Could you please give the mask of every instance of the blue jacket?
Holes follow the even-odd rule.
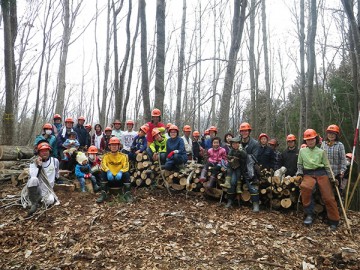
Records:
[[[35,140],[34,145],[35,146],[41,141],[47,141],[50,145],[52,149],[52,151],[51,156],[57,158],[58,153],[57,148],[57,140],[55,136],[54,135],[50,135],[50,137],[46,138],[42,135],[38,135]]]
[[[83,165],[77,164],[75,167],[75,174],[77,178],[84,178],[84,177],[86,173],[90,173],[91,171],[91,169],[89,164]]]
[[[178,154],[182,156],[184,160],[187,160],[187,156],[183,139],[181,137],[177,136],[176,138],[170,138],[167,140],[166,149],[166,155],[175,150],[178,150],[179,152]]]
[[[66,127],[63,127],[63,129],[59,131],[57,138],[57,148],[59,152],[60,149],[64,149],[63,144],[69,136],[69,134],[71,131],[75,131],[73,129],[69,130],[66,130]],[[65,136],[61,135],[64,133],[64,128],[66,131],[64,135]]]
[[[90,146],[89,134],[88,132],[83,125],[81,125],[77,124],[74,128],[74,130],[77,134],[77,138],[80,144],[80,146]]]
[[[147,147],[147,141],[146,136],[141,137],[140,138],[138,134],[134,139],[131,147],[131,151],[136,152],[138,149],[141,152],[145,151]]]

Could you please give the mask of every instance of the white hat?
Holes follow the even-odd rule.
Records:
[[[87,160],[87,156],[84,154],[86,153],[80,152],[79,151],[76,157],[76,161],[81,165],[82,165],[84,160]]]

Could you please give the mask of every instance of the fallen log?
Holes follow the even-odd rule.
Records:
[[[12,160],[16,160],[29,159],[34,156],[34,150],[32,147],[24,146],[18,146],[4,145],[0,145],[0,160],[5,160],[7,161]]]

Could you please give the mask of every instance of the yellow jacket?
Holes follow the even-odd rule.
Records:
[[[110,152],[106,154],[103,157],[101,164],[101,169],[106,173],[109,169],[113,175],[115,175],[119,172],[126,172],[129,170],[129,166],[128,157],[127,155],[120,152],[112,153]]]

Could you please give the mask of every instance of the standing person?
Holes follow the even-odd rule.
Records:
[[[53,190],[55,179],[59,177],[59,161],[55,158],[50,156],[51,154],[51,146],[45,142],[41,142],[37,147],[38,156],[37,156],[32,164],[30,164],[29,173],[30,177],[26,185],[27,192],[27,196],[31,203],[31,207],[28,213],[29,217],[36,212],[39,202],[42,201],[47,205],[50,205],[58,201],[57,197]],[[24,205],[25,208],[28,205]]]
[[[270,139],[268,143],[269,147],[273,150],[274,154],[274,169],[275,171],[281,168],[282,160],[282,155],[280,151],[276,148],[280,145],[279,144],[277,140],[278,139],[272,138],[274,139]]]
[[[137,132],[133,130],[134,125],[134,121],[130,120],[127,120],[126,123],[126,132],[125,130],[122,134],[122,138],[121,143],[122,141],[123,147],[122,152],[126,154],[129,154],[131,150],[131,147],[135,137],[137,136]]]
[[[192,139],[190,137],[191,131],[191,127],[189,125],[185,125],[183,128],[184,135],[181,138],[183,139],[185,147],[186,155],[187,153],[188,160],[192,160],[193,159],[192,144]]]
[[[314,189],[319,188],[323,200],[327,211],[327,214],[331,230],[335,230],[337,227],[340,219],[336,201],[332,189],[330,181],[334,182],[330,169],[330,164],[325,151],[316,146],[319,142],[319,137],[315,130],[311,129],[307,129],[304,133],[303,137],[307,145],[307,147],[300,149],[298,159],[298,169],[296,174],[303,177],[300,186],[301,199],[304,207],[304,211],[306,215],[304,222],[305,225],[310,225],[313,223],[314,215],[314,201],[313,197]]]
[[[215,126],[211,126],[208,130],[209,135],[207,137],[206,132],[205,130],[205,142],[204,140],[205,149],[208,150],[212,147],[212,139],[216,137],[218,131],[216,127]]]
[[[322,142],[321,147],[327,153],[327,157],[330,163],[333,172],[336,179],[337,179],[339,184],[341,183],[347,168],[346,163],[346,157],[344,145],[339,141],[340,131],[339,127],[333,124],[329,125],[326,131],[326,139]]]
[[[75,127],[74,126],[74,130],[77,134],[77,138],[80,144],[80,150],[85,150],[85,152],[90,145],[89,135],[88,131],[84,128],[85,119],[83,116],[79,116],[81,117],[78,117],[78,121]]]
[[[53,135],[56,137],[61,130],[63,126],[62,123],[62,119],[60,115],[59,114],[55,114],[53,117],[52,134]]]
[[[109,144],[110,138],[113,137],[112,134],[112,128],[110,127],[106,127],[104,131],[104,134],[102,138],[101,137],[100,148],[100,152],[103,153],[108,152],[110,151]]]
[[[107,199],[107,193],[109,187],[119,187],[124,186],[125,190],[124,197],[127,202],[132,202],[131,187],[129,169],[129,165],[128,156],[125,154],[120,152],[120,141],[116,136],[111,137],[109,142],[110,152],[104,155],[101,163],[102,177],[104,180],[102,183],[102,189],[101,196],[97,199],[96,203],[101,203]]]
[[[149,129],[147,125],[142,125],[144,126],[141,126],[138,132],[138,135],[135,137],[131,146],[131,152],[129,152],[129,159],[132,161],[136,161],[136,156],[139,154],[141,154],[146,151],[147,146],[147,142],[146,135]]]
[[[182,170],[187,161],[187,156],[185,148],[184,142],[179,136],[179,130],[177,126],[176,125],[172,125],[169,129],[168,134],[170,138],[167,140],[166,147],[166,154],[167,158],[165,163],[164,168],[169,171],[178,170]]]
[[[287,143],[287,148],[282,154],[282,164],[286,169],[285,176],[295,176],[297,169],[297,163],[299,151],[297,147],[296,146],[296,136],[292,134],[288,134],[286,139]]]
[[[91,124],[85,124],[84,126],[86,130],[88,133],[88,138],[87,136],[88,140],[87,144],[88,146],[92,145],[92,140],[91,136],[92,138],[91,134],[92,128]]]
[[[120,144],[120,148],[123,143],[121,140],[122,140],[122,135],[123,131],[121,129],[121,124],[120,120],[116,119],[113,123],[112,136],[113,136],[117,137],[120,141],[121,145]]]
[[[193,139],[192,146],[193,146],[192,150],[194,157],[194,158],[197,163],[201,163],[203,162],[204,152],[205,151],[203,143],[200,138],[200,132],[198,131],[194,131],[192,135],[193,135]]]
[[[63,143],[68,139],[71,132],[75,132],[76,133],[73,128],[74,121],[73,120],[71,117],[65,119],[65,125],[60,131],[57,137],[57,147],[60,157],[60,159],[64,159],[64,156],[63,151],[67,148],[63,147]],[[77,135],[76,136],[77,138]]]
[[[58,158],[57,144],[57,140],[55,136],[53,134],[52,136],[53,129],[52,125],[49,123],[45,123],[47,124],[44,124],[42,129],[42,133],[35,138],[34,146],[36,151],[36,149],[37,147],[40,142],[40,141],[44,141],[48,142],[52,149],[51,154],[52,157]]]
[[[97,146],[95,147],[98,149],[102,148],[101,147],[101,141],[104,135],[103,131],[102,130],[102,126],[100,124],[96,124],[94,128],[95,131],[91,138],[91,145]]]
[[[265,133],[261,133],[258,138],[260,145],[257,158],[259,165],[263,166],[261,167],[268,170],[273,169],[274,169],[274,165],[275,155],[273,150],[267,144],[269,139],[268,135]]]
[[[226,151],[227,155],[228,154],[231,148],[231,144],[230,142],[233,137],[234,139],[234,135],[231,133],[226,133],[224,136],[224,140],[222,144],[222,146]]]
[[[164,165],[166,161],[166,149],[167,137],[162,133],[160,129],[156,128],[154,128],[152,132],[154,140],[146,150],[149,157],[151,161],[155,162],[159,162],[159,155],[160,157],[160,161],[163,166]]]
[[[253,183],[256,179],[254,169],[255,162],[258,155],[260,146],[258,142],[254,139],[250,137],[250,134],[252,129],[249,123],[245,122],[240,124],[239,131],[241,138],[241,142],[242,148],[246,150],[247,156],[247,175],[245,179],[247,185],[250,193],[253,206],[253,212],[259,212],[259,193],[258,186]]]
[[[165,128],[165,126],[161,121],[161,112],[159,109],[155,108],[154,108],[151,113],[151,121],[147,123],[148,128],[149,127],[148,131],[146,135],[147,145],[148,146],[153,142],[152,131],[155,128]]]

